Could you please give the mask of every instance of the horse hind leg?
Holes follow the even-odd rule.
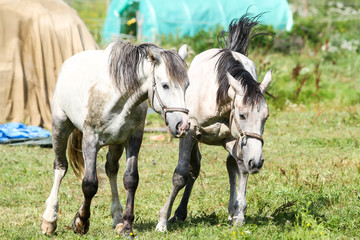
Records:
[[[123,177],[123,182],[126,192],[126,206],[123,215],[123,224],[119,224],[116,228],[116,232],[123,235],[128,236],[128,235],[133,236],[132,226],[134,219],[134,210],[135,194],[138,184],[139,180],[138,167],[138,156],[143,136],[143,128],[137,131],[134,136],[130,137],[127,141],[126,146],[126,154],[127,162],[125,171]]]
[[[84,177],[82,181],[82,189],[84,197],[84,200],[74,218],[72,225],[74,232],[82,235],[87,233],[89,229],[90,223],[89,219],[90,217],[90,208],[92,199],[97,192],[98,188],[98,181],[96,167],[96,158],[99,148],[96,135],[91,132],[93,131],[84,130],[82,145],[83,155],[85,167],[85,173]]]
[[[172,180],[172,189],[168,198],[164,206],[160,209],[159,214],[159,219],[158,223],[156,227],[156,231],[160,231],[162,232],[167,231],[167,225],[171,212],[172,206],[177,195],[180,190],[188,183],[188,179],[191,178],[190,171],[190,166],[189,164],[191,156],[191,152],[195,141],[190,131],[184,138],[180,139],[179,152],[179,157],[178,164],[174,172]],[[191,186],[187,190],[191,192]],[[184,202],[185,205],[185,199]]]
[[[200,172],[201,162],[201,154],[199,150],[198,143],[196,142],[193,147],[191,152],[190,167],[190,177],[189,177],[184,191],[183,196],[179,205],[174,214],[173,218],[170,219],[169,222],[173,222],[178,221],[178,220],[183,221],[186,219],[187,215],[187,208],[189,200],[194,183],[196,180]]]
[[[123,210],[123,208],[121,204],[120,204],[118,192],[117,181],[117,177],[119,166],[119,160],[123,152],[124,147],[121,145],[110,145],[109,150],[106,157],[107,159],[105,167],[107,176],[108,176],[111,188],[112,197],[111,212],[113,219],[113,228],[115,228],[119,225],[120,228],[123,222],[122,216]]]
[[[52,234],[55,230],[57,226],[58,211],[59,209],[58,194],[61,182],[67,171],[68,166],[68,162],[66,158],[66,154],[67,142],[69,136],[74,128],[73,124],[70,121],[65,114],[61,112],[57,115],[55,110],[53,110],[52,133],[52,138],[53,148],[55,153],[54,166],[54,181],[51,192],[49,196],[46,201],[46,209],[43,215],[43,219],[41,225],[41,230],[43,234]]]

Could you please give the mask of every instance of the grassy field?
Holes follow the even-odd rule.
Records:
[[[360,149],[359,145],[360,127],[360,119],[359,108],[349,107],[340,111],[303,110],[293,105],[282,111],[270,109],[271,115],[266,125],[264,150],[265,164],[260,174],[250,176],[247,195],[248,207],[246,214],[247,225],[233,229],[227,222],[228,181],[225,165],[226,153],[221,147],[200,146],[203,156],[201,173],[195,185],[189,206],[189,215],[186,221],[170,225],[167,233],[154,232],[158,217],[158,212],[166,200],[171,187],[171,176],[177,161],[178,140],[174,139],[170,142],[150,140],[151,133],[145,135],[139,159],[140,183],[136,194],[134,231],[137,239],[359,239],[360,233]],[[41,217],[44,210],[44,203],[52,186],[53,176],[52,166],[53,158],[53,150],[34,147],[12,147],[0,145],[0,239],[50,239],[41,235],[40,230]],[[82,200],[81,184],[70,169],[61,186],[58,228],[52,239],[118,239],[111,227],[112,223],[110,211],[110,190],[106,177],[93,202],[90,231],[83,237],[76,235],[69,229],[72,219]],[[120,177],[120,189],[121,203],[125,204],[125,194]],[[122,156],[119,172],[124,172],[125,160]],[[99,155],[99,161],[103,161],[106,153],[104,149]],[[153,116],[148,122],[152,125],[158,118]],[[174,206],[180,202],[178,198]]]

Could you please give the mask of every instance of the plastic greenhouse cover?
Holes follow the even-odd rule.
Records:
[[[182,36],[187,35],[193,36],[201,29],[207,30],[218,25],[225,27],[235,18],[239,18],[247,12],[254,16],[261,13],[264,13],[259,20],[261,24],[271,25],[277,30],[291,30],[293,23],[292,14],[287,0],[200,0],[196,1],[192,0],[179,0],[175,1],[161,0],[139,0],[139,16],[143,19],[142,30],[143,41],[154,41],[157,35],[169,35],[169,34]],[[113,0],[110,5],[104,27],[103,38],[109,40],[112,34],[118,34],[120,29],[121,21],[120,17],[135,0]]]

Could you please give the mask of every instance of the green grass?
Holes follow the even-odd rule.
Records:
[[[200,148],[203,156],[201,173],[194,187],[189,206],[189,212],[187,221],[169,225],[168,233],[159,233],[154,231],[158,218],[158,212],[164,203],[170,190],[172,173],[177,162],[178,140],[174,139],[169,143],[162,141],[151,141],[150,136],[155,134],[145,134],[139,160],[140,183],[136,194],[134,232],[137,239],[357,239],[360,234],[360,165],[359,161],[360,107],[349,107],[340,111],[320,109],[303,111],[289,108],[281,111],[271,108],[265,131],[264,155],[266,160],[262,171],[258,174],[249,177],[247,196],[248,208],[246,214],[247,225],[233,229],[227,222],[227,206],[229,191],[225,162],[227,154],[221,147],[213,147],[202,144]],[[42,236],[40,232],[40,224],[45,202],[51,189],[53,178],[52,164],[53,160],[53,150],[34,147],[11,147],[0,144],[0,230],[0,239],[118,239],[111,228],[112,222],[110,211],[110,190],[106,177],[93,202],[90,230],[84,237],[77,236],[69,229],[72,219],[82,200],[81,184],[70,169],[62,183],[60,193],[60,210],[57,230],[53,237]],[[120,176],[119,184],[121,203],[125,205],[125,193]],[[151,115],[150,125],[159,123],[159,117]],[[120,174],[125,170],[125,158],[120,159]],[[99,155],[99,161],[104,160],[106,152],[104,148]],[[178,197],[174,206],[180,202]]]

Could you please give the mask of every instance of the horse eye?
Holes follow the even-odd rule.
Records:
[[[167,83],[163,83],[161,84],[163,88],[164,89],[169,89],[169,85]]]
[[[244,114],[241,114],[239,115],[241,120],[245,120],[246,118]]]

